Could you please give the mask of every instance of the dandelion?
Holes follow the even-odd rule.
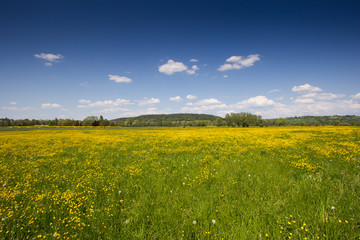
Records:
[[[53,235],[54,238],[60,237],[60,233],[59,235],[56,231]]]
[[[128,218],[125,222],[125,224],[129,224],[130,222],[130,220]]]
[[[196,222],[195,220],[192,222],[195,226],[196,224]]]
[[[213,224],[216,224],[216,220],[214,218],[212,221]]]

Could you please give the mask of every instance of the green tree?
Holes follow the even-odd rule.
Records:
[[[97,116],[90,116],[86,117],[83,121],[83,126],[92,126],[96,125],[96,124],[99,120]]]
[[[214,125],[218,127],[223,126],[223,122],[222,118],[218,117],[214,120]]]

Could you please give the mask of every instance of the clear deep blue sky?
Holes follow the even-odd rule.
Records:
[[[37,119],[66,118],[82,119],[91,115],[101,115],[109,119],[143,114],[188,112],[193,113],[207,113],[222,116],[229,112],[250,112],[267,118],[308,115],[360,114],[360,1],[253,0],[247,1],[206,0],[202,1],[160,1],[54,0],[34,1],[0,0],[0,117]]]

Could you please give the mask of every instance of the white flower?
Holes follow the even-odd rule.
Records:
[[[6,182],[2,185],[4,187],[8,184]]]
[[[185,182],[183,182],[183,185],[185,185]]]
[[[192,223],[195,225],[196,223],[195,219]]]
[[[217,222],[213,219],[212,222],[214,224]]]
[[[130,220],[128,219],[124,222],[127,224],[131,223],[130,222]]]
[[[5,218],[1,218],[1,221],[5,221]]]
[[[333,210],[336,208],[333,206],[330,208]]]
[[[118,193],[120,194],[118,195],[120,195],[122,191],[120,189]]]

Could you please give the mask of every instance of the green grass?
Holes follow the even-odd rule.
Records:
[[[241,129],[233,128],[179,129],[74,129],[74,131],[50,130],[0,132],[0,219],[0,239],[58,238],[63,239],[267,239],[360,239],[360,163],[359,128],[349,127],[327,128],[303,128],[261,128]]]

